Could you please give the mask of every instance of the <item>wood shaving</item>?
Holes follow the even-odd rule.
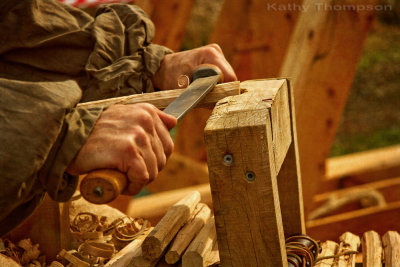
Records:
[[[146,220],[139,218],[122,217],[115,220],[111,223],[107,223],[107,216],[97,216],[96,214],[88,212],[81,212],[76,215],[72,221],[70,227],[72,236],[78,241],[79,245],[77,249],[77,256],[78,256],[91,264],[91,266],[103,266],[107,261],[111,259],[113,255],[124,247],[129,243],[141,235],[152,225]],[[64,253],[60,253],[61,256],[71,256]]]

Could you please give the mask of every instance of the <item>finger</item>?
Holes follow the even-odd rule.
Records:
[[[148,182],[150,182],[155,179],[155,178],[158,174],[158,170],[157,157],[155,154],[155,151],[153,151],[153,144],[152,144],[154,137],[152,136],[147,136],[147,138],[143,138],[143,137],[139,135],[135,137],[135,141],[137,145],[141,155],[145,163],[147,169],[148,175]]]
[[[166,113],[158,109],[156,109],[157,114],[158,116],[161,120],[167,129],[167,130],[171,130],[172,128],[176,126],[177,123],[177,119],[173,116]]]
[[[143,187],[145,185],[149,182],[149,175],[144,159],[141,157],[137,157],[131,161],[127,172],[128,180],[128,185],[124,192],[122,193],[127,194],[134,195],[140,192],[140,191]]]
[[[156,136],[160,141],[162,145],[164,157],[163,161],[165,160],[165,162],[161,162],[159,163],[164,163],[161,165],[165,165],[167,157],[168,158],[169,157],[173,150],[174,145],[170,134],[166,127],[160,118],[158,118],[158,120],[156,124],[155,123]]]

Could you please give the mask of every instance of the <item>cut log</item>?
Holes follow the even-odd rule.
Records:
[[[216,241],[216,235],[215,222],[214,217],[211,217],[203,228],[190,245],[185,253],[182,258],[182,267],[201,267],[205,266],[206,257],[211,251]]]
[[[382,240],[384,251],[384,253],[385,267],[396,267],[400,266],[400,236],[398,232],[394,231],[388,231],[384,236],[383,234]]]
[[[196,186],[173,190],[150,195],[148,196],[142,197],[132,200],[129,204],[126,212],[128,216],[136,218],[137,217],[145,218],[150,221],[155,226],[166,213],[169,208],[175,203],[184,197],[188,194],[193,191],[198,191],[201,196],[201,202],[206,204],[212,208],[212,201],[210,189],[210,184],[203,184]]]
[[[165,256],[165,261],[170,264],[176,263],[181,257],[184,251],[189,245],[193,238],[198,234],[205,224],[209,219],[211,215],[211,211],[209,207],[205,204],[199,203],[193,213],[192,217],[178,233],[171,246]]]
[[[382,245],[379,234],[374,231],[368,231],[363,234],[362,241],[363,264],[364,267],[381,267],[382,265],[382,256],[383,254],[382,249]]]
[[[340,243],[338,253],[343,253],[351,251],[358,251],[358,248],[360,244],[360,238],[357,236],[349,232],[346,232],[339,237]],[[337,262],[335,262],[333,266],[342,267],[354,267],[356,263],[356,254],[352,254],[348,255],[343,255],[338,258]]]
[[[167,246],[171,241],[179,230],[187,221],[190,217],[200,200],[200,192],[194,191],[178,202],[170,208],[166,214],[145,239],[142,245],[142,249],[143,255],[147,260],[152,261],[159,259]]]
[[[329,240],[321,244],[322,251],[321,252],[318,256],[318,258],[327,257],[333,256],[337,254],[337,251],[339,247],[339,245],[335,242]],[[334,257],[330,258],[322,259],[315,264],[314,267],[319,267],[332,266],[334,262],[335,258]]]

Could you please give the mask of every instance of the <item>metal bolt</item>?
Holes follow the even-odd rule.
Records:
[[[93,193],[98,197],[102,197],[104,193],[103,188],[99,186],[98,186],[94,188]]]
[[[228,166],[232,165],[233,161],[233,156],[230,154],[225,154],[223,158],[224,164]]]
[[[245,175],[246,179],[249,181],[254,181],[255,179],[255,173],[251,171],[247,171]]]

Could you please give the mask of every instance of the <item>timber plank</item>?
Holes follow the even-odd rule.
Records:
[[[400,166],[400,145],[395,145],[397,146],[393,146],[382,148],[369,150],[365,151],[336,157],[328,158],[326,162],[326,178],[327,180],[340,178],[345,176],[354,175],[376,171],[393,167]]]
[[[112,98],[101,100],[82,103],[78,104],[78,107],[90,108],[91,107],[107,107],[114,104],[126,104],[147,103],[151,104],[155,106],[160,109],[164,109],[174,100],[181,94],[182,94],[185,89],[177,89],[173,90],[169,90],[143,94],[137,94],[126,96]],[[231,83],[218,84],[198,105],[198,107],[213,107],[217,101],[227,96],[239,94],[241,91],[239,87],[239,82],[229,82]]]

